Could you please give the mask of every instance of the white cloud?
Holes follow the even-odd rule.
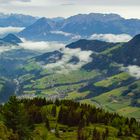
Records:
[[[61,31],[51,31],[52,34],[63,35],[67,37],[69,36],[73,36],[71,35],[73,34],[65,32]]]
[[[72,40],[77,40],[81,39],[81,36],[80,35],[76,35],[71,33],[60,31],[51,31],[50,33],[58,35],[62,35],[66,37],[70,37]]]
[[[48,52],[61,49],[62,48],[65,46],[64,44],[55,42],[43,42],[45,41],[37,42],[27,41],[23,39],[23,43],[21,43],[19,44],[21,48],[24,48],[25,49],[37,51]]]
[[[83,51],[79,48],[77,49],[73,49],[65,48],[65,44],[63,44],[55,42],[37,42],[25,41],[24,39],[24,43],[19,44],[20,46],[20,48],[22,48],[30,50],[39,51],[44,53],[49,52],[56,51],[54,50],[59,50],[63,55],[62,59],[57,61],[56,63],[52,63],[45,65],[39,64],[44,68],[45,68],[49,70],[54,70],[56,72],[68,72],[72,70],[76,70],[80,68],[84,65],[92,60],[93,59],[89,56],[92,54],[92,51]],[[80,61],[76,64],[69,63],[69,62],[73,57],[73,56],[77,57],[79,60]]]
[[[82,38],[80,35],[74,35],[72,38],[72,40],[78,40]]]
[[[24,29],[24,27],[14,27],[8,26],[10,27],[0,27],[0,37],[6,36],[7,34],[12,33],[17,33]]]
[[[9,51],[11,49],[9,47],[1,46],[0,47],[0,54],[4,52]]]
[[[57,61],[56,63],[52,63],[45,66],[43,67],[51,70],[53,70],[58,73],[68,73],[70,71],[79,69],[84,65],[93,60],[92,59],[90,56],[92,53],[91,51],[81,51],[81,49],[75,49],[63,48],[62,53],[64,54],[61,60]],[[71,60],[73,56],[77,57],[79,60],[80,61],[76,64],[69,63],[70,59]]]
[[[0,54],[4,52],[9,51],[13,49],[16,49],[18,47],[16,46],[0,46]]]
[[[23,49],[21,48],[29,50],[37,51],[42,53],[49,52],[56,50],[60,50],[60,49],[64,48],[65,44],[54,42],[42,42],[44,41],[40,42],[36,42],[28,41],[22,38],[21,38],[23,42],[24,43],[20,43],[19,46],[9,45],[0,45],[0,53],[11,50],[16,49]]]
[[[121,69],[127,72],[132,76],[138,79],[140,79],[140,67],[135,65],[131,65],[127,67],[124,67]]]
[[[133,38],[129,35],[127,34],[121,34],[117,35],[113,34],[94,34],[92,35],[91,36],[89,39],[98,40],[100,40],[108,42],[127,42]]]

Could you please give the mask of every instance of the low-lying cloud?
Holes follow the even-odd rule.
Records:
[[[37,42],[27,41],[23,40],[23,41],[24,42],[19,44],[21,48],[23,48],[29,50],[39,51],[44,52],[50,52],[56,50],[60,50],[58,49],[64,48],[65,44],[54,42],[43,42],[45,41]]]
[[[4,52],[12,50],[17,48],[17,46],[0,46],[0,54]]]
[[[69,36],[73,36],[71,35],[73,34],[65,32],[61,31],[51,31],[52,34],[63,35],[67,37]]]
[[[93,60],[92,59],[90,56],[92,53],[92,51],[82,51],[80,48],[76,49],[70,49],[65,47],[66,45],[61,43],[53,42],[34,42],[23,40],[23,43],[20,43],[19,46],[0,46],[0,52],[3,52],[15,49],[24,49],[39,52],[44,53],[56,51],[60,51],[63,55],[61,59],[58,59],[56,63],[50,63],[46,65],[41,63],[41,62],[39,63],[42,67],[47,69],[49,70],[53,70],[53,71],[58,73],[58,72],[62,73],[63,72],[68,72],[72,70],[76,70],[81,68],[84,65]],[[76,57],[79,61],[76,63],[70,63],[70,60],[74,57]]]
[[[8,44],[4,45],[0,45],[0,51],[1,53],[7,51],[15,49],[24,49],[33,51],[45,53],[46,52],[50,52],[55,50],[59,50],[65,47],[65,44],[54,42],[46,42],[42,41],[40,42],[36,42],[28,41],[24,39],[22,39],[23,43],[21,43],[17,46],[13,45],[6,45]]]
[[[81,39],[81,36],[79,35],[74,34],[66,32],[60,31],[51,31],[50,33],[58,35],[63,35],[63,36],[71,38],[72,40],[76,40]]]
[[[92,35],[91,35],[89,39],[95,40],[99,40],[109,42],[115,42],[113,43],[118,42],[127,42],[133,38],[129,35],[127,34],[121,34],[117,35],[113,34],[94,34]]]
[[[35,51],[44,52],[44,53],[48,52],[52,52],[57,50],[61,52],[63,55],[62,59],[57,61],[56,63],[52,63],[45,65],[40,64],[42,67],[51,70],[55,70],[57,72],[68,72],[72,70],[76,70],[80,68],[84,65],[92,60],[90,56],[92,53],[92,51],[82,51],[80,48],[76,49],[70,49],[65,47],[65,44],[54,42],[38,42],[24,41],[24,43],[21,43],[20,46],[22,48]],[[79,62],[75,64],[69,62],[74,56],[78,58],[79,60]]]
[[[136,79],[140,79],[140,67],[135,65],[131,65],[127,67],[124,67],[121,69],[127,72],[133,77],[138,78]]]
[[[61,52],[64,54],[61,60],[59,60],[55,63],[52,63],[45,66],[44,67],[48,69],[52,69],[53,71],[53,69],[58,73],[67,73],[72,70],[76,70],[81,68],[84,65],[93,60],[92,59],[90,56],[92,53],[91,51],[81,51],[81,49],[77,48],[79,49],[75,49],[63,48],[63,50]],[[73,58],[71,57],[77,57],[79,60],[79,62],[75,64],[71,63],[68,62]]]
[[[24,27],[14,27],[10,26],[8,27],[0,27],[0,37],[3,37],[10,33],[17,33],[24,29]]]

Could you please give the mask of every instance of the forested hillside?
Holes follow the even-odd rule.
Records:
[[[0,139],[5,140],[71,140],[69,139],[78,140],[132,140],[136,140],[140,139],[140,124],[133,118],[128,119],[119,115],[115,113],[114,114],[106,112],[103,110],[86,104],[82,104],[69,100],[62,100],[48,101],[44,98],[22,99],[18,99],[13,95],[6,104],[0,106]]]

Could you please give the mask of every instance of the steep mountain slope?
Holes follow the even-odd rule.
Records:
[[[67,47],[73,49],[80,48],[82,50],[89,50],[97,52],[101,52],[118,44],[116,43],[110,43],[97,40],[90,40],[82,39],[78,41],[70,44],[65,47]]]
[[[18,34],[18,35],[27,39],[34,40],[43,41],[41,40],[54,41],[63,41],[71,39],[73,36],[73,35],[60,31],[59,30],[60,27],[64,20],[55,20],[46,18],[42,18],[40,19],[36,22],[30,26],[26,28]]]
[[[139,56],[140,52],[140,35],[136,35],[133,39],[128,42],[123,44],[122,47],[119,47],[115,49],[108,52],[108,55],[111,54],[109,58],[119,63],[124,65],[125,66],[132,65],[136,65],[140,66],[140,54]]]
[[[2,103],[8,100],[11,95],[13,95],[15,89],[15,85],[14,85],[13,81],[7,79],[3,77],[2,78],[0,73],[0,103]]]
[[[36,22],[30,26],[28,27],[19,34],[22,34],[23,36],[26,35],[31,36],[29,35],[34,34],[36,36],[38,36],[34,38],[36,38],[40,36],[42,36],[46,34],[50,31],[53,30],[53,24],[55,24],[55,22],[51,22],[49,25],[48,21],[49,22],[46,18],[42,18],[40,19]]]

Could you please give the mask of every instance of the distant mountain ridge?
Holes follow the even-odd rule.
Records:
[[[39,18],[27,15],[19,14],[6,14],[0,13],[0,27],[6,27],[10,26],[15,27],[26,27],[34,23]]]
[[[75,40],[82,38],[87,38],[94,34],[128,34],[132,36],[133,36],[140,33],[140,20],[138,19],[126,19],[116,14],[106,14],[93,13],[89,14],[81,14],[73,16],[70,17],[65,19],[61,18],[58,20],[50,19],[46,18],[42,18],[23,30],[19,33],[20,36],[26,38],[26,39],[48,41],[52,40],[54,41],[58,41],[62,39],[62,41]]]

